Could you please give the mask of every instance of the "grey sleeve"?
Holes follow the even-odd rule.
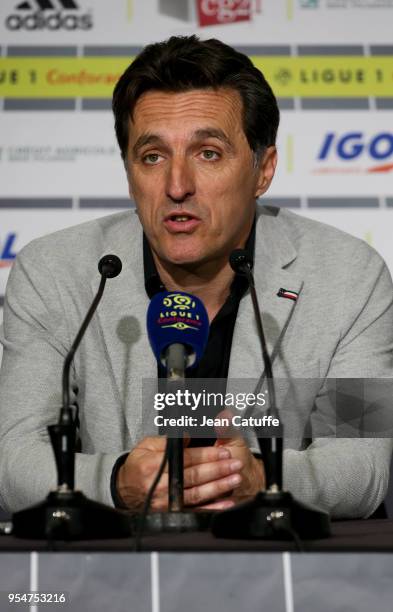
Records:
[[[306,450],[300,451],[289,449],[285,450],[284,467],[284,484],[295,496],[307,503],[316,505],[326,510],[335,518],[347,518],[368,517],[385,498],[389,480],[389,472],[393,440],[384,433],[380,437],[354,438],[316,438]],[[341,298],[342,302],[340,319],[336,323],[340,333],[340,338],[328,372],[328,378],[393,378],[393,292],[391,276],[384,262],[375,251],[362,243],[358,243],[358,247],[345,265],[348,269],[346,285]],[[324,388],[316,399],[316,415],[323,402]]]
[[[61,378],[63,361],[76,331],[67,329],[67,314],[63,308],[57,286],[63,280],[52,277],[43,257],[32,243],[22,251],[15,262],[8,281],[4,309],[3,329],[0,338],[3,345],[3,356],[0,374],[0,506],[12,512],[42,500],[56,485],[56,477],[54,459],[47,432],[47,426],[57,422],[61,400]],[[110,489],[110,478],[113,466],[119,454],[76,454],[76,486],[91,498],[113,505]]]

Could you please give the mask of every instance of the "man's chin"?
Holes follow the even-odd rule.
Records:
[[[194,269],[206,263],[209,259],[208,254],[199,250],[189,250],[182,248],[184,249],[172,249],[164,251],[159,255],[161,262],[174,266],[190,269]]]
[[[172,255],[165,258],[166,263],[173,266],[177,266],[190,269],[192,268],[196,268],[204,263],[204,258],[195,256],[188,254],[180,254],[176,256]]]
[[[170,266],[182,268],[193,271],[208,264],[212,263],[219,258],[218,254],[210,249],[208,244],[205,243],[201,244],[200,241],[185,241],[168,244],[161,243],[155,252],[158,258],[164,266]]]
[[[173,235],[164,233],[164,234],[156,238],[152,246],[157,246],[156,251],[157,254],[162,260],[175,265],[180,265],[184,262],[190,261],[194,261],[197,255],[202,252],[203,248],[194,237],[185,234]]]

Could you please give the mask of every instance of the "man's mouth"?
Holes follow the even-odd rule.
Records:
[[[187,212],[176,213],[174,212],[164,218],[164,225],[170,233],[192,233],[201,222],[199,218]]]
[[[188,216],[183,216],[178,215],[171,217],[171,220],[182,222],[188,221],[191,218]]]

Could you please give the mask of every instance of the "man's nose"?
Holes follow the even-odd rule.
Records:
[[[166,194],[173,202],[182,202],[195,193],[195,186],[194,175],[189,163],[184,159],[172,159],[172,160],[168,168],[166,180]]]

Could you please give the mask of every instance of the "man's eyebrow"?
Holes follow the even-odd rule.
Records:
[[[145,133],[140,136],[132,148],[133,153],[135,154],[144,146],[150,144],[155,144],[162,143],[162,138],[160,135],[151,133]]]
[[[224,131],[219,128],[205,128],[197,130],[194,134],[193,139],[201,140],[207,138],[216,138],[222,141],[228,148],[233,149],[233,144],[227,136]]]
[[[224,143],[229,149],[233,149],[233,145],[229,138],[226,135],[224,131],[219,128],[203,128],[195,131],[192,138],[194,140],[201,140],[209,138],[216,138]],[[151,144],[162,144],[163,138],[159,134],[149,133],[145,133],[140,136],[132,148],[133,155],[136,155],[143,146]]]

